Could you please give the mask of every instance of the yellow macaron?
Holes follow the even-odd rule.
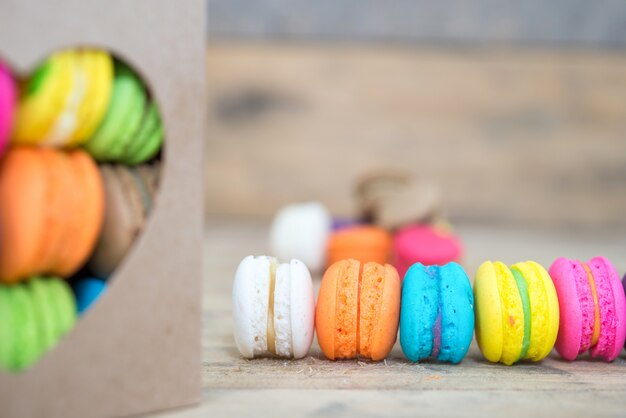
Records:
[[[552,349],[557,337],[559,321],[559,305],[553,282],[544,267],[532,261],[518,263],[508,267],[502,262],[487,261],[478,268],[474,285],[476,328],[476,336],[478,344],[485,358],[492,362],[499,362],[509,365],[522,360],[539,361],[548,355]]]

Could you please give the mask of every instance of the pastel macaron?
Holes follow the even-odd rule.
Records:
[[[452,231],[434,225],[420,224],[406,226],[399,230],[394,234],[393,241],[394,264],[402,277],[412,264],[417,263],[421,263],[427,265],[444,265],[451,262],[460,262],[463,254],[463,247],[460,239]]]
[[[349,259],[355,259],[363,263],[372,261],[380,264],[384,264],[388,262],[390,257],[392,245],[391,235],[385,229],[371,225],[358,225],[337,230],[330,234],[327,246],[327,264],[330,265],[340,260]]]
[[[102,230],[88,264],[94,275],[100,278],[108,278],[126,257],[139,234],[145,227],[153,207],[159,180],[160,166],[156,164],[145,164],[133,167],[119,165],[101,164],[99,170],[103,180],[106,205]]]
[[[287,263],[279,263],[276,258],[265,256],[248,256],[241,261],[235,274],[232,293],[233,322],[235,342],[242,356],[248,358],[263,356],[276,356],[286,358],[302,358],[308,354],[314,335],[314,296],[312,280],[309,271],[303,262],[294,259]]]
[[[100,125],[110,101],[113,75],[113,59],[107,52],[94,49],[69,49],[52,54],[22,85],[16,121],[12,142],[17,145],[41,145],[54,147],[75,148],[85,143]]]
[[[611,362],[620,354],[626,338],[626,302],[620,278],[610,261],[603,257],[594,257],[588,263],[559,257],[552,265],[549,271],[554,282],[559,301],[561,321],[556,346],[557,351],[565,360],[575,360],[579,355],[589,351],[592,358],[597,358]]]
[[[336,262],[327,269],[323,276],[317,301],[315,321],[318,341],[324,355],[330,360],[362,358],[378,361],[385,359],[396,341],[400,314],[401,282],[396,270],[393,266],[370,262],[362,263],[354,258]]]
[[[101,176],[95,163],[85,152],[78,150],[63,152],[48,148],[22,147],[11,147],[0,162],[0,256],[0,282],[14,283],[35,275],[51,275],[67,278],[83,267],[95,246],[102,226],[105,202]]]
[[[160,151],[164,133],[160,115],[156,104],[149,96],[144,85],[136,73],[127,66],[119,61],[115,61],[112,91],[109,105],[101,123],[85,144],[84,148],[99,162],[116,162],[128,165],[136,165],[150,160]]]
[[[478,269],[474,284],[474,293],[476,325],[476,338],[480,349],[487,360],[508,365],[524,360],[539,361],[548,355],[554,346],[559,328],[559,302],[552,279],[541,265],[532,261],[520,262],[509,267],[498,261],[486,261]]]
[[[300,259],[311,271],[318,272],[322,270],[325,262],[327,241],[330,233],[332,222],[330,215],[325,206],[318,202],[307,202],[285,206],[278,211],[273,220],[270,230],[270,245],[272,252],[280,259]]]
[[[15,81],[8,68],[0,61],[0,156],[3,154],[7,147],[12,128],[16,105],[17,105],[17,89]]]
[[[77,314],[83,314],[103,295],[107,287],[107,282],[101,279],[91,277],[89,278],[84,278],[80,279],[73,284],[73,288],[76,301]]]
[[[76,320],[76,313],[75,302],[71,290],[64,280],[56,278],[45,278],[33,277],[26,283],[9,286],[0,285],[0,370],[16,372],[29,368],[43,355],[55,346],[62,337],[73,327]]]
[[[465,356],[471,343],[474,329],[474,300],[471,286],[468,276],[458,263],[450,263],[443,266],[426,266],[418,262],[410,267],[402,283],[402,300],[400,316],[400,343],[407,358],[412,361],[418,361],[429,358],[452,363],[459,363]]]

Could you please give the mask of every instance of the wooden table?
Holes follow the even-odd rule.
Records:
[[[626,412],[626,353],[611,364],[586,360],[571,363],[560,360],[555,353],[540,363],[519,364],[511,367],[486,363],[474,342],[466,359],[457,366],[430,362],[412,364],[405,359],[398,344],[385,362],[346,361],[332,362],[323,359],[316,341],[308,357],[295,361],[268,359],[244,360],[238,354],[232,334],[231,299],[231,282],[237,264],[245,255],[267,253],[267,223],[259,221],[213,219],[208,222],[205,250],[205,279],[203,347],[203,403],[197,407],[166,413],[165,417],[236,416],[369,416],[550,416],[624,416]],[[587,232],[549,231],[530,228],[462,225],[457,228],[467,247],[465,266],[471,277],[480,263],[489,258],[511,263],[530,258],[547,266],[559,255],[584,259],[600,254],[611,258],[620,272],[626,271],[626,235],[621,231]],[[314,281],[319,286],[319,276]]]

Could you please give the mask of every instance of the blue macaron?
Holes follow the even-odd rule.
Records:
[[[107,286],[104,280],[96,278],[86,278],[80,280],[74,284],[74,289],[76,300],[77,311],[80,315],[85,312],[101,295],[105,291]]]
[[[433,358],[443,362],[458,363],[465,357],[471,343],[474,327],[474,304],[472,288],[468,276],[459,264],[453,262],[442,266],[425,266],[420,263],[413,264],[407,272],[403,281],[400,320],[400,343],[405,356],[412,361],[418,361],[428,358]]]

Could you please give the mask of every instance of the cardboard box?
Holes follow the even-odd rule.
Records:
[[[25,74],[50,53],[61,48],[82,46],[103,47],[128,62],[142,75],[159,104],[166,133],[161,185],[153,212],[142,236],[136,240],[134,248],[111,279],[107,294],[81,319],[71,333],[33,367],[22,374],[0,374],[0,417],[76,417],[129,415],[198,402],[201,392],[201,301],[203,228],[202,221],[202,176],[204,100],[205,2],[201,0],[170,1],[164,0],[76,0],[56,1],[34,0],[1,0],[0,5],[0,55],[15,71]]]

